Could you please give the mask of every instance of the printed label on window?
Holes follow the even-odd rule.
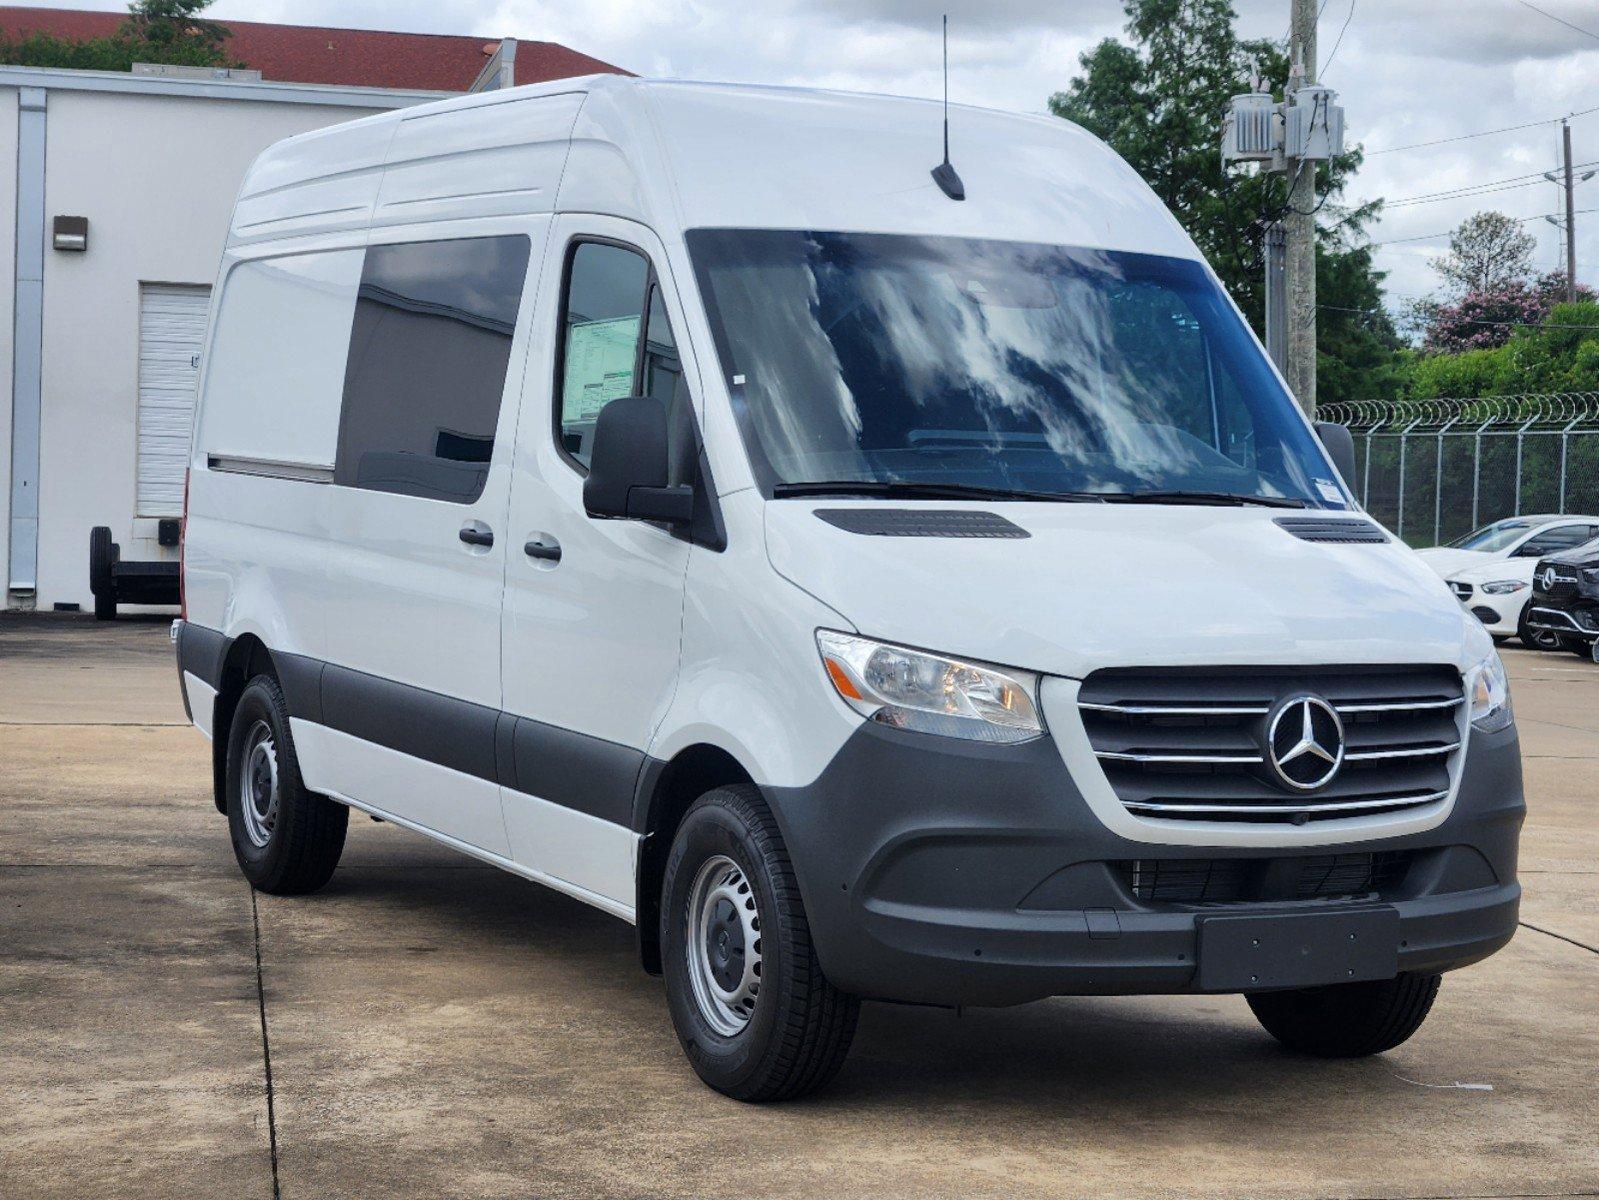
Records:
[[[562,423],[575,424],[594,420],[608,402],[631,394],[641,317],[632,315],[569,325],[564,372],[562,414]]]

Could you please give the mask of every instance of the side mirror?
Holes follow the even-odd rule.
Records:
[[[1354,439],[1348,427],[1341,424],[1329,422],[1316,422],[1316,431],[1344,482],[1351,490],[1355,490],[1356,462]]]
[[[583,490],[584,506],[590,517],[655,521],[678,524],[690,521],[693,515],[693,489],[687,485],[669,486],[668,412],[660,401],[646,396],[613,399],[599,412],[593,436],[590,469]]]

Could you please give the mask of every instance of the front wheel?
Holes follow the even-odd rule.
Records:
[[[1542,651],[1555,651],[1562,648],[1560,635],[1550,630],[1531,627],[1528,622],[1527,613],[1524,611],[1518,622],[1518,638],[1525,647]]]
[[[666,865],[661,910],[661,940],[668,1005],[680,1043],[699,1077],[711,1087],[735,1099],[756,1102],[796,1098],[826,1085],[843,1065],[856,1027],[860,1002],[829,984],[815,954],[795,874],[773,817],[754,787],[732,786],[712,790],[695,802],[679,827]]]
[[[1333,985],[1306,989],[1249,994],[1246,998],[1257,1019],[1270,1034],[1291,1050],[1327,1058],[1366,1057],[1393,1049],[1413,1035],[1428,1015],[1440,986],[1441,975],[1402,974],[1391,980]]]

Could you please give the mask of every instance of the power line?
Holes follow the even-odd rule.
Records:
[[[1391,208],[1415,204],[1474,197],[1536,184],[1547,180],[1544,172],[1533,172],[1527,174],[1469,184],[1436,192],[1415,195],[1385,202],[1385,207]],[[1599,159],[1575,165],[1574,169],[1599,165]]]
[[[1572,30],[1599,41],[1599,34],[1572,23],[1531,3],[1530,0],[1517,0],[1517,2],[1555,22]]]
[[[1450,237],[1457,231],[1453,230],[1447,232],[1410,236],[1366,243],[1371,247],[1375,247]],[[1553,213],[1549,214],[1539,214],[1518,218],[1512,218],[1516,223],[1521,224],[1543,220],[1549,217],[1562,217],[1564,213]],[[1576,215],[1580,215],[1599,211],[1599,207],[1579,210]]]
[[[1326,60],[1318,70],[1318,79],[1324,83],[1327,69],[1331,66],[1354,14],[1358,0],[1351,0],[1349,10],[1344,23]]]
[[[1436,146],[1450,143],[1523,130],[1559,122],[1563,118],[1553,117],[1520,124],[1379,149],[1365,152],[1366,158],[1393,153]],[[1599,105],[1569,115],[1569,120],[1599,112]]]

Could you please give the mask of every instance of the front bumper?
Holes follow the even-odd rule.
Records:
[[[838,987],[869,998],[944,1005],[1004,1005],[1064,994],[1133,994],[1247,990],[1244,986],[1207,989],[1199,979],[1200,927],[1209,915],[1347,914],[1387,907],[1398,913],[1398,971],[1437,972],[1469,965],[1507,944],[1516,929],[1520,892],[1516,879],[1517,837],[1525,813],[1516,730],[1472,735],[1456,803],[1444,822],[1432,830],[1343,848],[1360,852],[1403,852],[1404,873],[1374,894],[1336,899],[1262,898],[1199,905],[1140,899],[1127,882],[1124,865],[1137,860],[1247,860],[1260,878],[1271,878],[1287,860],[1341,849],[1243,849],[1137,843],[1114,834],[1088,809],[1050,738],[1011,748],[961,744],[864,724],[813,785],[768,791],[796,867],[821,965]],[[1296,986],[1345,981],[1331,966],[1326,979],[1296,979]],[[1341,937],[1338,922],[1328,920],[1326,938]]]
[[[1583,600],[1572,603],[1564,603],[1545,598],[1535,597],[1530,605],[1527,616],[1529,626],[1592,642],[1599,639],[1599,603]]]

